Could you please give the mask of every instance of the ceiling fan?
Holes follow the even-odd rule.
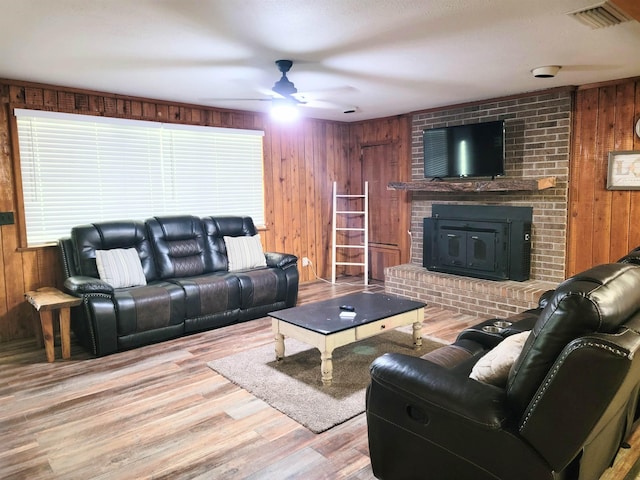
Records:
[[[290,81],[287,75],[293,64],[293,60],[276,60],[275,63],[282,75],[280,79],[274,83],[273,87],[269,90],[265,89],[258,89],[267,95],[272,95],[268,97],[256,98],[212,98],[204,99],[202,100],[215,101],[263,101],[286,100],[296,104],[303,104],[308,103],[304,99],[295,97],[298,91],[293,82]]]
[[[278,69],[282,74],[282,76],[273,86],[271,90],[285,99],[295,103],[307,103],[293,96],[298,93],[298,91],[294,84],[288,79],[287,74],[293,65],[293,61],[289,60],[276,60],[275,63]]]
[[[306,106],[318,108],[328,108],[341,109],[348,113],[358,111],[357,107],[345,107],[322,100],[313,99],[309,98],[310,93],[301,94],[293,83],[287,76],[294,63],[292,60],[285,59],[275,60],[275,64],[281,74],[280,79],[276,81],[268,92],[269,97],[265,98],[228,98],[206,99],[212,101],[268,101],[272,103],[272,108],[285,107],[290,108],[300,106]],[[345,88],[353,90],[350,86]]]
[[[286,74],[291,68],[294,63],[290,60],[276,60],[275,62],[278,69],[283,75],[273,86],[271,90],[282,98],[272,98],[271,116],[282,121],[289,121],[295,119],[298,115],[297,108],[298,104],[302,104],[307,103],[293,96],[298,92],[294,84],[287,78]]]

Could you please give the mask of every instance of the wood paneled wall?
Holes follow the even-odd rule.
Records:
[[[568,238],[567,245],[567,277],[598,264],[616,261],[630,250],[640,245],[640,190],[620,190],[610,191],[606,189],[609,151],[621,151],[640,150],[640,139],[634,132],[635,123],[640,119],[640,79],[630,79],[612,83],[579,88],[576,94],[570,169]]]
[[[271,123],[267,116],[257,113],[232,111],[19,82],[0,80],[0,211],[11,211],[20,220],[19,203],[16,198],[11,139],[12,108],[18,107],[202,125],[264,130],[266,230],[262,234],[266,250],[287,252],[311,258],[314,268],[300,267],[302,281],[330,277],[331,217],[331,188],[334,180],[338,182],[340,191],[354,193],[362,187],[360,152],[362,146],[391,143],[396,147],[400,159],[410,158],[410,116],[402,116],[350,124],[308,119],[294,125],[284,126]],[[640,150],[640,139],[634,136],[633,126],[640,117],[640,79],[633,79],[578,89],[575,104],[570,175],[569,223],[567,247],[567,276],[599,263],[615,260],[640,243],[640,204],[640,191],[606,191],[607,154],[609,150]],[[0,226],[0,342],[32,335],[31,310],[22,297],[25,291],[48,285],[60,285],[62,278],[57,249],[53,247],[25,249],[20,243],[20,228],[18,224]],[[411,173],[402,167],[397,180]],[[403,249],[403,262],[408,261],[408,246]]]
[[[0,81],[0,211],[11,211],[20,220],[20,205],[16,197],[11,129],[13,108],[27,108],[189,124],[264,130],[266,231],[261,232],[266,250],[292,253],[310,258],[318,275],[325,278],[330,277],[331,208],[332,181],[338,181],[342,190],[347,190],[350,176],[350,124],[345,123],[306,119],[293,125],[279,125],[271,122],[266,114],[233,111],[136,98],[14,81]],[[61,286],[62,275],[56,247],[24,248],[20,241],[20,224],[0,226],[0,342],[34,335],[30,308],[24,301],[24,292],[47,285]],[[301,282],[315,278],[313,269],[300,266]],[[210,213],[216,213],[213,205]]]

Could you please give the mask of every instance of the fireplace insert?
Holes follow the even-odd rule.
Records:
[[[423,266],[429,270],[487,279],[524,281],[529,279],[530,271],[532,207],[465,205],[449,205],[433,204],[431,217],[424,218],[423,255]]]

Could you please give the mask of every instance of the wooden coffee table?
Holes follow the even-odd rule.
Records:
[[[423,303],[384,294],[362,292],[269,313],[272,318],[272,327],[275,339],[275,355],[277,360],[284,358],[285,350],[284,338],[289,337],[306,343],[319,349],[321,354],[321,369],[323,385],[330,385],[332,381],[332,353],[335,348],[356,342],[398,327],[413,324],[413,346],[418,349],[422,344],[421,331],[425,304]],[[349,305],[354,307],[356,315],[354,318],[340,318],[340,305]]]

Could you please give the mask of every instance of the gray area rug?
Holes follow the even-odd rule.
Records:
[[[411,334],[397,330],[393,330],[356,343],[335,349],[333,353],[333,381],[331,386],[326,387],[322,385],[320,369],[320,351],[292,338],[285,338],[285,358],[279,362],[275,361],[274,344],[269,344],[209,362],[208,366],[315,433],[320,433],[365,411],[365,390],[370,381],[369,366],[376,357],[388,352],[402,353],[414,356],[420,356],[445,344],[440,340],[424,338],[422,347],[418,350],[413,349]]]

